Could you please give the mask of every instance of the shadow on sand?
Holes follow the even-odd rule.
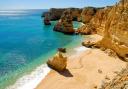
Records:
[[[67,69],[61,72],[57,72],[60,74],[66,77],[73,77],[73,76],[69,70]]]

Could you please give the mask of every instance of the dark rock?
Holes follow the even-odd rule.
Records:
[[[47,25],[51,25],[49,14],[45,14],[44,20],[44,24]]]
[[[58,48],[58,51],[61,52],[66,53],[66,48]]]

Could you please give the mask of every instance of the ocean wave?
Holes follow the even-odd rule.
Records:
[[[50,68],[45,64],[42,65],[38,67],[32,72],[29,74],[24,76],[17,80],[17,82],[15,84],[8,87],[5,89],[32,89],[36,88],[36,87],[41,81],[48,73],[50,70]]]

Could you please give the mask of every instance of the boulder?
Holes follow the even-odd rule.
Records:
[[[59,71],[64,71],[66,69],[67,63],[67,57],[64,57],[61,52],[58,52],[53,58],[47,61],[47,65],[51,68],[55,70],[61,72]]]
[[[88,41],[82,42],[82,45],[89,48],[92,48],[96,43],[89,40],[86,40]]]

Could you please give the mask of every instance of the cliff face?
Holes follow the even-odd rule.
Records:
[[[58,9],[56,8],[51,8],[49,11],[51,19],[52,20],[59,20],[62,14],[66,9],[65,8],[61,9],[63,8]]]
[[[81,17],[82,9],[76,8],[70,8],[66,10],[69,10],[71,13],[72,17],[74,21],[81,21]]]
[[[81,14],[82,22],[84,23],[84,27],[83,25],[82,27],[78,29],[78,33],[83,34],[87,34],[96,33],[96,29],[95,31],[96,27],[98,27],[98,24],[101,24],[97,21],[100,19],[98,19],[97,20],[97,15],[98,15],[100,14],[97,14],[102,12],[100,11],[104,8],[87,7],[85,7],[82,12]],[[101,18],[98,16],[98,18],[102,19],[101,20],[103,19]]]
[[[53,30],[56,31],[62,32],[66,34],[72,34],[76,31],[73,29],[73,24],[72,20],[73,20],[72,16],[72,12],[69,10],[65,10],[67,11],[64,11],[60,19],[56,25],[55,26]]]
[[[127,62],[128,60],[128,18],[127,20],[128,16],[128,0],[121,0],[117,5],[113,6],[107,15],[105,15],[106,20],[105,20],[103,25],[106,25],[103,28],[104,31],[103,38],[98,44],[101,46],[106,47],[104,48],[109,48],[113,50],[121,57],[123,57]]]
[[[69,10],[71,11],[72,15],[74,21],[81,21],[81,15],[82,9],[76,8],[52,8],[47,12],[46,12],[42,14],[49,13],[50,15],[51,20],[59,20],[61,17],[64,11]],[[43,16],[44,16],[44,15],[43,14]]]
[[[83,24],[84,23],[89,23],[90,21],[96,13],[97,9],[93,7],[88,7],[84,8],[81,14]]]
[[[94,17],[90,20],[90,24],[92,24],[96,30],[97,32],[97,34],[99,34],[103,36],[105,28],[105,23],[107,19],[108,14],[111,9],[111,7],[107,7],[105,8],[99,9],[96,13]]]
[[[84,32],[85,29],[85,33],[88,29],[89,30],[91,34],[94,29],[97,33],[98,34],[103,36],[103,39],[99,42],[97,44],[98,46],[111,49],[115,51],[119,56],[123,58],[127,61],[128,61],[128,18],[127,20],[128,16],[128,0],[121,0],[119,3],[111,7],[107,7],[100,9],[97,10],[95,14],[94,15],[94,11],[95,10],[91,9],[90,10],[84,9],[85,14],[81,14],[83,15],[82,21],[86,22],[84,26],[80,28],[80,31]],[[89,24],[90,24],[90,26],[86,26]],[[94,28],[89,28],[92,26]],[[89,13],[91,14],[88,14]]]

